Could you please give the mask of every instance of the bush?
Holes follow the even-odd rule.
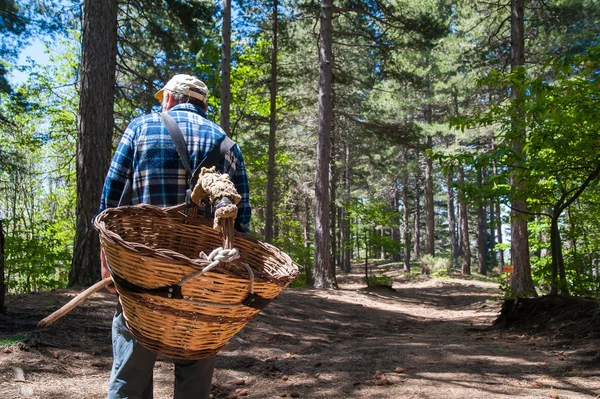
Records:
[[[390,278],[381,271],[380,271],[375,274],[364,278],[364,280],[368,287],[379,286],[386,286],[391,288],[392,286],[392,282]]]
[[[419,260],[421,264],[423,274],[440,273],[443,271],[447,271],[451,269],[452,265],[452,261],[450,258],[442,257],[437,257],[427,254],[422,256]]]

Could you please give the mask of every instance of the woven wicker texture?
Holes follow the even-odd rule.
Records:
[[[117,282],[116,286],[129,329],[142,345],[155,352],[169,357],[185,359],[199,359],[216,353],[260,311],[242,304],[249,294],[251,287],[250,275],[244,263],[252,269],[254,294],[266,299],[274,299],[298,274],[298,269],[289,256],[273,246],[259,241],[248,235],[236,233],[233,238],[234,246],[239,252],[240,258],[228,263],[223,263],[181,284],[182,299],[166,298],[152,294],[131,292]],[[185,278],[207,267],[212,261],[200,257],[201,251],[206,254],[223,245],[224,237],[212,227],[212,222],[185,214],[185,206],[163,208],[142,204],[107,209],[94,219],[109,266],[114,274],[137,286],[149,289],[158,288],[180,283]]]

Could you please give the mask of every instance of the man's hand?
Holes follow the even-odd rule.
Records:
[[[107,261],[103,250],[102,248],[100,252],[101,264],[101,278],[104,279],[111,277],[111,275],[107,265]],[[106,288],[109,292],[114,293],[116,293],[116,289],[113,282],[113,284],[107,285]]]

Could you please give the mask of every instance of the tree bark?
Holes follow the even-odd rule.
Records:
[[[117,43],[117,0],[100,1],[85,0],[83,12],[80,99],[78,115],[77,158],[77,179],[76,228],[74,243],[72,266],[69,276],[69,285],[91,285],[100,278],[100,261],[99,257],[100,247],[98,235],[92,226],[92,219],[98,208],[104,181],[110,164],[112,149],[112,138],[114,119],[113,115]]]
[[[410,217],[409,200],[408,173],[404,171],[402,179],[402,193],[403,215],[403,243],[404,251],[403,258],[404,272],[410,272],[411,249],[410,224]],[[406,160],[406,153],[405,158]]]
[[[424,203],[426,223],[425,246],[425,253],[434,256],[435,254],[435,238],[434,234],[435,222],[434,204],[433,181],[433,160],[426,154],[424,158],[425,170],[425,174],[424,178],[425,182],[424,187]],[[427,150],[432,149],[432,140],[431,136],[427,136],[426,141],[426,146]]]
[[[398,181],[397,178],[394,182],[393,194],[392,203],[392,208],[395,212],[399,212],[399,198]],[[399,218],[398,218],[394,227],[391,228],[390,235],[392,242],[396,243],[400,241],[400,222]],[[401,258],[399,250],[392,253],[392,262],[399,262]]]
[[[277,45],[278,23],[278,0],[273,0],[272,40],[271,63],[270,103],[270,127],[268,143],[267,189],[266,192],[266,207],[265,230],[265,241],[272,244],[273,236],[274,206],[275,159],[276,147],[277,105],[276,107],[277,89]]]
[[[345,161],[343,181],[344,189],[344,200],[345,206],[343,209],[343,217],[342,219],[343,227],[341,227],[342,235],[342,240],[341,244],[343,249],[342,268],[346,273],[350,273],[351,269],[351,254],[352,242],[350,221],[348,218],[348,211],[347,211],[350,201],[350,147],[346,139],[344,144],[345,154]]]
[[[7,291],[5,283],[5,249],[4,251],[5,246],[3,222],[0,218],[0,314],[6,314],[5,298],[6,291]]]
[[[562,287],[562,278],[559,282],[559,275],[560,263],[562,260],[562,248],[558,220],[560,215],[555,212],[552,216],[551,221],[551,249],[552,255],[551,278],[551,295],[556,295],[560,293],[568,294],[566,287]]]
[[[222,41],[221,56],[222,60],[221,69],[222,84],[221,89],[220,125],[227,135],[231,137],[230,128],[230,113],[231,91],[230,84],[231,40],[231,0],[222,0]]]
[[[418,260],[421,254],[420,253],[420,182],[420,169],[421,168],[417,167],[417,171],[415,177],[415,190],[414,213],[414,217],[413,248],[413,252],[412,256],[414,260]],[[418,152],[415,157],[418,161]]]
[[[358,226],[359,226],[359,222],[358,218],[355,218],[355,224],[357,228],[356,229],[355,241],[356,255],[355,254],[356,259],[359,259],[360,257],[360,236]]]
[[[497,240],[498,244],[503,244],[502,225],[500,203],[497,199],[495,202],[496,222],[496,232]],[[498,252],[498,259],[499,271],[502,275],[505,264],[504,253],[504,249],[500,248]]]
[[[513,292],[520,296],[537,296],[531,275],[528,234],[526,211],[526,200],[519,198],[511,200],[511,261],[514,267],[510,284]],[[511,0],[511,71],[524,66],[525,61],[524,54],[524,0]],[[524,127],[523,112],[517,111],[512,118],[512,145],[516,154],[522,154],[526,132]],[[516,99],[521,98],[524,94],[523,90],[513,87],[511,91],[511,96]],[[510,183],[517,191],[521,185],[513,171],[511,176]]]
[[[477,228],[478,234],[477,238],[478,248],[478,273],[482,275],[486,275],[486,254],[487,244],[486,233],[485,212],[485,208],[482,200],[478,201],[477,216]],[[479,188],[481,189],[483,185],[483,179],[481,167],[477,167],[477,183]]]
[[[495,216],[495,200],[490,198],[489,203],[489,207],[487,211],[489,219],[488,230],[488,244],[487,249],[488,251],[490,264],[492,268],[497,265],[497,259],[495,247],[496,241],[496,231],[495,227],[496,223]]]
[[[496,223],[495,225],[496,229],[496,235],[498,244],[503,244],[502,224],[500,204],[500,201],[496,199],[492,201],[492,205],[494,209],[495,213],[495,217]],[[498,270],[500,276],[504,271],[505,262],[504,257],[504,249],[500,248],[498,251]],[[498,175],[497,166],[495,158],[492,162],[493,175]],[[492,136],[492,150],[495,150],[495,145],[494,136]]]
[[[331,144],[330,148],[331,150],[329,168],[330,169],[329,174],[330,212],[330,226],[331,248],[331,259],[330,263],[331,273],[335,280],[336,267],[339,266],[336,264],[338,249],[338,243],[336,239],[337,221],[336,190],[338,179],[338,175],[335,161],[336,157],[335,140],[335,129],[332,122],[331,140]],[[332,95],[332,108],[334,99]]]
[[[305,277],[305,282],[307,286],[312,286],[313,282],[313,276],[312,272],[310,255],[311,251],[311,233],[311,227],[310,223],[311,215],[310,208],[311,210],[311,203],[310,198],[306,195],[304,207],[305,208],[304,231],[304,246],[306,250],[306,256],[304,264],[306,268]]]
[[[337,284],[331,272],[330,199],[330,173],[332,110],[332,68],[333,64],[332,53],[332,10],[333,0],[321,0],[319,60],[320,64],[319,95],[319,111],[315,192],[316,201],[315,212],[315,235],[314,288],[333,289],[337,288]]]
[[[462,261],[461,268],[463,274],[470,275],[471,273],[470,245],[469,241],[468,222],[468,215],[464,192],[463,188],[458,188],[458,196],[460,220],[460,227],[459,225],[462,250]],[[457,181],[460,186],[464,185],[464,170],[462,165],[457,166]]]
[[[453,170],[449,169],[447,177],[447,201],[448,215],[449,235],[452,265],[453,268],[458,265],[457,259],[458,253],[456,233],[456,219],[455,215],[454,194],[453,185],[452,187],[453,179]]]

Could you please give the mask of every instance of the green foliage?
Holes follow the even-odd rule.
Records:
[[[438,273],[438,274],[446,272],[451,269],[452,265],[452,259],[446,257],[440,256],[433,256],[429,254],[425,254],[418,259],[421,264],[422,270],[424,270],[428,273]]]
[[[445,154],[437,156],[441,161],[450,164],[462,161],[472,165],[490,165],[494,162],[503,166],[497,170],[497,175],[470,195],[481,198],[499,198],[505,203],[518,199],[527,199],[528,210],[538,215],[550,217],[556,220],[562,216],[564,210],[582,195],[586,190],[597,187],[600,175],[600,160],[597,155],[597,144],[600,139],[600,120],[597,97],[597,73],[600,62],[600,47],[595,45],[576,55],[550,57],[540,73],[530,73],[524,68],[518,68],[509,74],[493,71],[479,83],[490,91],[511,87],[513,91],[523,94],[481,109],[472,116],[456,118],[451,122],[452,126],[462,129],[470,129],[478,127],[494,127],[498,132],[495,150],[477,153],[466,151],[460,154]],[[542,290],[556,290],[559,285],[564,288],[579,286],[585,279],[574,280],[580,273],[572,273],[574,265],[560,261],[556,246],[552,264],[547,258],[532,257],[532,268],[534,280]],[[548,235],[559,240],[559,229],[547,231]],[[565,277],[560,283],[556,280],[559,269],[563,271]],[[543,248],[533,239],[533,250],[538,251]],[[509,176],[520,184],[508,185]],[[524,142],[520,149],[515,148],[515,142]]]
[[[20,342],[24,341],[27,337],[23,335],[17,335],[4,339],[0,340],[0,348],[4,348]]]
[[[368,287],[374,287],[381,286],[392,287],[392,282],[390,278],[382,271],[378,271],[377,273],[369,275],[369,276],[363,278]]]
[[[431,276],[435,278],[449,278],[450,276],[449,271],[446,269],[441,269],[441,268],[436,270],[431,273]]]
[[[15,88],[13,95],[0,97],[0,112],[12,121],[10,125],[4,125],[0,132],[1,142],[0,151],[10,154],[7,162],[0,162],[0,210],[5,231],[6,271],[6,283],[10,294],[63,287],[66,283],[71,261],[75,214],[75,164],[76,116],[77,100],[74,83],[79,57],[75,50],[78,44],[74,41],[63,40],[56,43],[50,65],[42,67],[30,66],[30,81]]]
[[[11,236],[6,237],[5,248],[7,255],[5,262],[8,291],[14,293],[25,293],[33,291],[52,289],[64,287],[68,280],[68,275],[72,254],[72,241],[74,237],[70,235],[61,234],[56,224],[42,223],[31,232],[12,232]]]

